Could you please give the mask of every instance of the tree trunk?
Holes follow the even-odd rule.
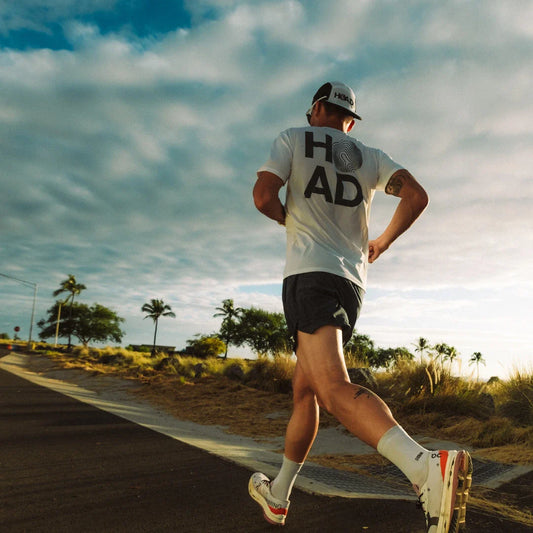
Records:
[[[69,309],[69,326],[68,345],[67,349],[70,353],[71,347],[71,343],[72,323],[72,310],[74,298],[74,294],[72,296]]]
[[[155,355],[156,340],[158,324],[158,320],[156,318],[155,323],[155,327],[153,343],[152,353],[151,354],[153,358]]]
[[[60,302],[59,305],[57,319],[56,325],[55,342],[54,347],[57,347],[58,338],[60,321],[62,304]]]

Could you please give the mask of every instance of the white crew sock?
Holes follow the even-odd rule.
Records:
[[[383,435],[378,443],[377,448],[378,452],[398,467],[406,476],[412,484],[419,487],[425,482],[427,475],[427,458],[428,450],[422,447],[416,442],[398,425],[391,428]]]
[[[297,476],[303,464],[304,463],[297,463],[288,459],[288,458],[284,456],[281,468],[276,478],[271,482],[271,492],[274,497],[280,500],[288,500]]]

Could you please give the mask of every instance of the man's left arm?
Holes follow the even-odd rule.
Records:
[[[369,242],[369,262],[372,263],[403,233],[408,229],[424,210],[429,202],[429,197],[424,189],[408,171],[404,169],[395,171],[389,180],[385,188],[386,193],[400,198],[400,201],[389,224],[383,233],[374,240]]]

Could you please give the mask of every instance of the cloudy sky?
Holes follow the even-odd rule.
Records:
[[[150,343],[154,327],[139,310],[150,298],[163,298],[178,316],[160,322],[158,342],[183,348],[192,335],[216,331],[221,321],[212,316],[224,298],[232,298],[237,306],[281,311],[280,287],[284,258],[284,230],[254,210],[251,194],[257,168],[266,160],[273,139],[284,128],[306,124],[304,113],[315,90],[326,80],[340,80],[354,87],[362,120],[352,134],[367,144],[382,148],[417,177],[430,194],[431,203],[421,220],[370,268],[368,290],[358,329],[381,346],[411,346],[420,336],[455,346],[461,355],[463,373],[474,372],[467,359],[479,350],[487,362],[481,374],[505,376],[512,367],[533,369],[532,292],[533,132],[533,3],[528,0],[423,1],[215,0],[160,1],[138,0],[0,0],[0,274],[38,284],[36,322],[53,303],[52,293],[70,273],[87,286],[79,301],[106,305],[126,319],[124,343]],[[0,332],[11,333],[18,324],[23,338],[28,338],[33,288],[0,276]],[[377,193],[372,214],[371,237],[381,233],[397,203],[392,197]]]

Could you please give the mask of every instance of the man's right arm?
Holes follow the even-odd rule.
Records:
[[[400,198],[400,201],[389,224],[383,233],[374,240],[369,242],[369,262],[372,263],[403,233],[408,229],[424,210],[429,202],[429,198],[425,190],[407,170],[402,169],[395,172],[389,180],[385,188],[386,193]]]
[[[277,175],[267,171],[260,171],[253,190],[253,195],[255,206],[261,213],[283,225],[285,224],[285,210],[279,198],[279,192],[284,183]]]

